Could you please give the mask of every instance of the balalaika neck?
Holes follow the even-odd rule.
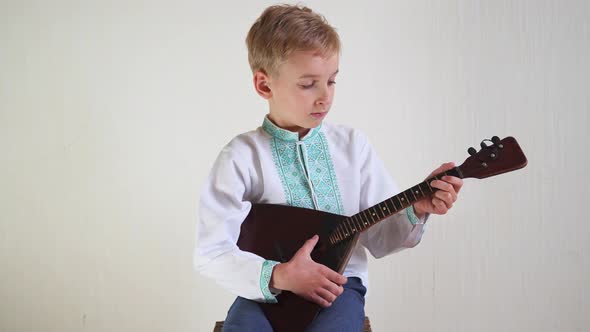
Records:
[[[452,169],[432,177],[388,199],[366,209],[352,216],[345,218],[341,223],[329,236],[329,242],[333,245],[350,238],[357,234],[362,232],[374,225],[394,214],[408,207],[421,199],[434,193],[438,189],[430,187],[430,183],[434,180],[440,180],[444,176],[453,176],[463,178],[463,175],[458,166]]]

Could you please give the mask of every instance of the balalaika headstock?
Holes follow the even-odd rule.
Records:
[[[463,164],[458,167],[463,178],[476,178],[480,179],[501,174],[525,167],[527,164],[527,160],[523,152],[515,139],[509,136],[501,140],[495,135],[491,140],[486,139],[481,142],[481,150],[478,152],[472,147],[467,150],[471,156],[466,159]]]

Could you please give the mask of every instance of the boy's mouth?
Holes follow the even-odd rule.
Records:
[[[311,113],[311,116],[317,119],[321,119],[321,118],[325,117],[325,115],[329,112],[318,112],[316,113]]]

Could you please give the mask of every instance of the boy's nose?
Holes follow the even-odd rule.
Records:
[[[316,105],[324,105],[329,103],[330,98],[330,94],[328,90],[323,90],[321,94],[318,97],[316,101]]]
[[[316,100],[316,105],[324,105],[328,102],[324,99],[320,99]]]

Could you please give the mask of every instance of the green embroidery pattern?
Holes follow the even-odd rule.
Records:
[[[412,225],[421,224],[421,223],[419,219],[415,214],[413,207],[414,206],[408,206],[410,207],[406,208],[406,213]]]
[[[306,177],[306,172],[312,183],[318,204],[317,209],[333,213],[344,214],[342,199],[340,194],[327,140],[324,133],[320,131],[321,126],[314,128],[303,138],[302,142],[306,147],[307,155],[305,159],[297,144],[299,134],[276,127],[266,116],[262,128],[273,137],[270,144],[274,162],[279,174],[288,205],[309,208],[314,208],[312,195]],[[306,161],[307,170],[301,166],[299,159]]]
[[[280,263],[275,261],[269,260],[265,260],[262,266],[260,278],[260,288],[267,303],[276,303],[278,302],[275,296],[270,292],[269,285],[272,274],[273,269],[275,265]]]
[[[326,211],[336,213],[343,215],[344,214],[344,210],[336,177],[331,156],[329,152],[328,144],[324,134],[321,132],[319,136],[321,144],[321,150],[326,159],[325,163],[328,171],[323,180],[317,185],[314,181],[314,185],[318,190],[315,191],[319,202],[325,201],[328,205],[324,205],[323,210]],[[338,208],[331,209],[336,203]],[[321,202],[319,207],[322,207]],[[319,198],[323,196],[323,199]]]
[[[297,158],[298,149],[296,143],[283,141],[276,138],[271,139],[271,148],[275,165],[277,167],[288,205],[299,207],[313,208],[313,202],[310,190],[304,175],[305,170],[302,170]]]

